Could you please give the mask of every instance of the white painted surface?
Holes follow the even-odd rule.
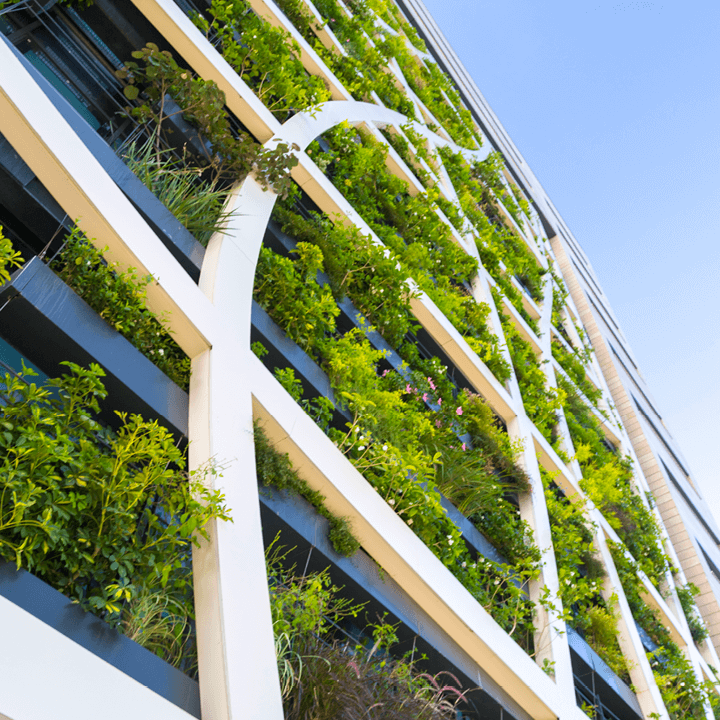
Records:
[[[0,596],[0,718],[6,716],[15,720],[131,720],[191,720],[192,716],[103,660],[4,598]]]

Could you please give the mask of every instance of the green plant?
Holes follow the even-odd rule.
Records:
[[[256,272],[254,295],[256,299],[299,346],[313,357],[317,357],[321,340],[335,331],[335,319],[340,312],[329,288],[320,286],[316,279],[318,272],[323,268],[323,254],[317,246],[300,242],[295,250],[296,259],[284,258],[264,246],[261,250]]]
[[[125,337],[142,353],[171,379],[185,390],[189,384],[190,361],[172,338],[159,319],[146,305],[147,286],[153,281],[153,277],[139,277],[135,269],[120,270],[117,263],[108,264],[102,255],[108,249],[98,250],[78,227],[74,226],[57,258],[50,265],[60,278],[66,283],[112,327]]]
[[[395,257],[401,269],[406,270],[419,287],[427,293],[502,383],[510,377],[510,368],[500,352],[497,338],[488,326],[489,305],[475,301],[464,285],[477,273],[477,263],[455,241],[450,227],[436,213],[437,192],[433,190],[413,197],[408,194],[406,183],[390,173],[385,164],[387,149],[371,137],[346,126],[338,126],[324,136],[330,145],[328,171],[334,183],[357,209],[386,246],[383,252],[388,258]],[[316,155],[320,154],[320,146],[315,142],[308,151]]]
[[[535,332],[539,332],[536,320],[525,310],[521,292],[512,281],[513,277],[522,283],[536,303],[543,300],[542,279],[545,272],[520,236],[501,218],[491,186],[498,184],[504,188],[499,178],[494,179],[498,172],[497,158],[492,156],[482,163],[468,164],[460,153],[455,153],[444,147],[439,154],[458,194],[460,207],[466,219],[472,226],[479,255],[484,267],[492,276],[499,287],[518,312]]]
[[[205,34],[218,45],[223,56],[243,80],[247,82],[266,107],[283,121],[289,114],[315,106],[330,99],[330,93],[322,79],[306,72],[300,58],[300,48],[289,33],[281,28],[273,26],[254,12],[246,0],[214,0],[207,11],[211,19],[195,14],[192,19]]]
[[[657,611],[646,604],[643,598],[644,589],[637,572],[639,567],[627,557],[621,545],[609,543],[610,550],[627,600],[636,622],[643,628],[658,647],[654,652],[648,654],[648,658],[665,705],[672,720],[700,720],[705,717],[704,705],[707,701],[716,712],[720,701],[714,690],[714,683],[701,681],[696,675],[692,665],[683,652],[673,640],[668,629],[662,622]]]
[[[260,485],[272,486],[280,490],[288,490],[297,494],[305,499],[324,517],[329,521],[328,537],[336,551],[343,556],[353,555],[360,547],[359,543],[353,536],[348,521],[333,514],[325,507],[325,499],[321,493],[313,490],[294,470],[288,456],[278,453],[272,446],[258,422],[254,426],[254,433],[257,475]]]
[[[4,236],[2,226],[0,226],[0,280],[4,282],[10,280],[10,273],[7,267],[14,268],[21,267],[24,261],[20,253],[14,250],[12,243],[9,239]]]
[[[311,717],[316,720],[357,717],[402,720],[452,720],[464,699],[456,679],[448,675],[448,680],[421,673],[410,659],[393,657],[390,653],[397,642],[394,628],[382,619],[374,623],[366,621],[367,644],[342,642],[334,635],[334,628],[340,627],[346,619],[357,619],[363,607],[341,596],[341,589],[332,584],[327,571],[299,578],[292,569],[283,568],[284,557],[276,545],[278,537],[268,550],[268,573],[270,580],[270,594],[285,717],[294,720]]]
[[[154,43],[148,43],[144,48],[132,53],[133,60],[116,72],[118,78],[125,81],[124,93],[128,100],[140,103],[127,111],[137,120],[151,125],[159,163],[164,125],[169,116],[166,109],[168,96],[178,105],[184,118],[198,129],[205,148],[205,156],[201,160],[201,168],[207,168],[214,178],[237,182],[253,170],[258,180],[265,188],[272,187],[282,197],[289,192],[291,185],[289,170],[299,162],[286,144],[281,143],[274,149],[267,149],[258,144],[250,135],[241,131],[237,135],[233,133],[225,108],[225,95],[214,82],[195,77],[190,71],[180,66],[169,51],[161,51]]]
[[[695,643],[699,644],[705,640],[709,635],[707,628],[700,617],[695,604],[695,599],[700,593],[700,589],[691,582],[686,585],[677,587],[677,593],[684,613],[687,620],[692,637]]]
[[[388,249],[374,243],[355,228],[348,228],[339,223],[333,223],[325,217],[314,214],[308,219],[304,218],[285,203],[277,205],[274,216],[280,223],[283,230],[296,240],[316,245],[322,253],[322,268],[328,275],[331,290],[336,300],[341,301],[348,295],[355,305],[390,344],[399,347],[408,333],[413,331],[416,325],[411,307],[411,300],[418,295],[408,286],[407,281],[410,273]]]
[[[551,476],[542,469],[546,503],[550,521],[564,620],[577,630],[616,674],[628,682],[629,678],[628,666],[617,641],[618,630],[614,602],[606,603],[600,594],[600,583],[605,573],[602,565],[595,555],[593,539],[593,526],[584,516],[584,502],[570,502],[552,480]]]
[[[229,194],[229,189],[220,186],[217,179],[206,181],[199,177],[199,170],[186,161],[174,159],[169,151],[158,150],[152,138],[139,147],[134,142],[122,149],[121,156],[127,165],[143,183],[194,236],[204,247],[215,232],[222,232],[230,214],[224,210]]]
[[[498,313],[505,336],[523,401],[525,411],[548,442],[552,444],[558,449],[555,431],[558,419],[557,413],[565,399],[563,388],[550,388],[547,384],[546,376],[532,346],[520,334],[508,316],[498,309]],[[500,296],[494,291],[496,306],[500,308]]]
[[[0,413],[0,556],[27,569],[119,629],[126,629],[140,642],[161,651],[166,658],[177,663],[190,641],[190,620],[193,616],[192,579],[189,555],[192,544],[208,538],[205,527],[212,519],[229,520],[223,494],[206,486],[208,471],[187,475],[184,458],[169,432],[156,423],[120,413],[120,428],[114,433],[93,419],[106,392],[102,382],[103,371],[95,364],[86,369],[67,362],[70,373],[38,387],[31,380],[35,373],[25,367],[19,376],[4,375]]]
[[[643,570],[656,587],[660,587],[670,566],[669,559],[664,552],[659,528],[651,511],[634,487],[632,461],[629,457],[621,457],[606,445],[600,422],[587,404],[580,398],[572,385],[560,376],[557,385],[564,390],[563,408],[576,453],[576,458],[582,468],[583,476],[581,486],[619,535]]]
[[[178,666],[184,662],[186,674],[194,675],[197,671],[195,657],[194,638],[190,626],[191,616],[188,612],[187,604],[180,601],[158,584],[154,586],[143,585],[129,601],[125,602],[122,611],[120,628],[123,634],[173,665]]]
[[[327,372],[337,398],[355,419],[347,434],[331,428],[325,420],[317,420],[350,460],[412,529],[471,592],[525,648],[533,644],[532,606],[521,588],[524,579],[537,576],[539,555],[527,526],[519,520],[517,508],[500,494],[525,487],[524,474],[514,465],[517,450],[494,424],[492,413],[477,396],[463,395],[455,399],[453,386],[445,377],[445,369],[436,361],[422,361],[411,342],[402,346],[409,362],[402,372],[377,372],[385,353],[372,348],[360,328],[338,337],[330,324],[323,333],[308,338],[306,343]],[[476,563],[454,525],[447,518],[434,488],[434,475],[443,455],[451,459],[453,451],[476,455],[475,466],[496,468],[507,476],[492,483],[501,489],[493,506],[475,514],[478,526],[509,553],[511,564]],[[301,341],[303,324],[298,332],[296,318],[318,305],[317,264],[307,273],[299,257],[294,261],[276,256],[271,262],[283,262],[280,282],[266,283],[264,301],[290,336]],[[299,401],[303,391],[292,374],[282,369],[277,375],[290,394]],[[303,307],[291,312],[277,312],[287,295]],[[299,250],[319,260],[322,256],[318,246],[298,244]],[[479,448],[467,448],[457,436],[470,432]],[[300,273],[291,267],[300,263]]]
[[[551,343],[551,351],[553,356],[581,392],[595,407],[602,396],[602,391],[593,384],[586,376],[586,368],[590,361],[591,353],[585,348],[581,351],[575,349],[569,350],[557,339],[553,339]]]

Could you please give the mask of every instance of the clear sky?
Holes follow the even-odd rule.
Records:
[[[668,429],[675,438],[720,523],[720,1],[712,0],[649,2],[595,2],[591,0],[424,0],[425,4],[590,259],[627,338]]]

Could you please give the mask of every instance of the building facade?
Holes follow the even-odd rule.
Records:
[[[4,453],[0,509],[0,718],[198,718],[214,720],[296,717],[439,717],[538,720],[716,718],[720,631],[720,533],[657,409],[587,257],[420,0],[142,0],[18,1],[0,9],[0,222],[5,279],[0,306]],[[320,610],[300,644],[299,618],[312,607],[307,578],[315,578]],[[184,457],[203,484],[182,490]],[[362,610],[330,611],[332,594]],[[341,699],[357,679],[357,706]],[[285,549],[267,562],[268,546]]]

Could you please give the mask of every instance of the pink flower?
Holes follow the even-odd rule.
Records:
[[[456,414],[460,416],[463,414],[463,410],[461,406],[458,406],[456,410]]]
[[[406,387],[405,392],[409,394],[412,393],[412,389],[410,385],[408,384],[406,384]]]
[[[462,445],[462,450],[465,451],[466,451],[467,447],[466,449],[466,445],[464,442]]]
[[[382,376],[383,377],[384,377],[388,374],[389,370],[387,369],[383,371]]]
[[[427,379],[432,390],[435,390],[436,388],[436,387],[433,382],[431,377],[428,377]]]
[[[442,424],[441,421],[442,420],[436,420],[435,423],[437,428],[440,428]]]
[[[442,405],[442,398],[438,398],[438,405]]]
[[[422,400],[423,398],[423,401],[427,402],[428,398],[428,397],[427,393],[423,393]]]

